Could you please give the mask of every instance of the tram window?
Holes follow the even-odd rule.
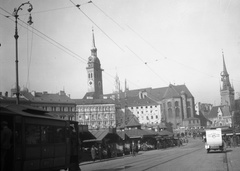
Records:
[[[65,142],[65,129],[62,127],[54,127],[54,142],[57,143]]]
[[[26,125],[26,133],[25,131],[26,135],[26,144],[39,144],[40,142],[40,126],[34,125]]]
[[[14,126],[16,126],[15,131],[15,135],[16,143],[18,144],[22,144],[22,132],[21,125],[22,124],[18,123]]]
[[[54,138],[54,134],[53,127],[51,126],[41,126],[41,143],[45,143],[43,144],[48,143],[53,143]]]

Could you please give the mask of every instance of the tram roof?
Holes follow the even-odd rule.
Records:
[[[39,117],[44,118],[55,119],[54,117],[49,114],[49,112],[30,106],[24,105],[6,105],[4,106],[0,106],[0,113],[5,113],[3,112],[10,114],[14,114],[12,115],[16,114],[29,117]]]

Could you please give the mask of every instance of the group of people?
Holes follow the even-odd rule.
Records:
[[[240,143],[240,137],[238,136],[234,133],[234,134],[229,136],[227,135],[223,135],[223,140],[225,144],[226,147],[231,147],[229,148],[234,147],[235,147],[239,145]]]
[[[93,145],[92,146],[90,152],[91,150],[91,157],[93,161],[95,161],[97,157],[101,160],[103,158],[108,158],[112,157],[113,150],[112,152],[111,149],[110,145],[109,145],[102,147],[100,143],[98,147],[98,148]]]

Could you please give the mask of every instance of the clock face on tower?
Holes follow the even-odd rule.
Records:
[[[90,79],[88,83],[91,87],[93,85],[93,81],[91,80]]]

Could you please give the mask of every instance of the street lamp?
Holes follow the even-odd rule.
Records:
[[[18,30],[17,26],[18,22],[18,11],[21,10],[22,10],[22,6],[27,5],[25,4],[29,4],[28,12],[30,13],[32,10],[33,8],[32,4],[29,2],[24,2],[26,3],[22,3],[18,8],[14,8],[13,16],[15,17],[15,33],[14,37],[16,41],[16,62],[15,60],[16,66],[16,98],[17,96],[16,103],[18,106],[19,102],[19,98],[20,92],[19,87],[18,70],[18,36],[19,38],[18,34]],[[27,22],[30,26],[33,23],[32,20],[31,14],[30,14],[29,19],[29,21]]]

